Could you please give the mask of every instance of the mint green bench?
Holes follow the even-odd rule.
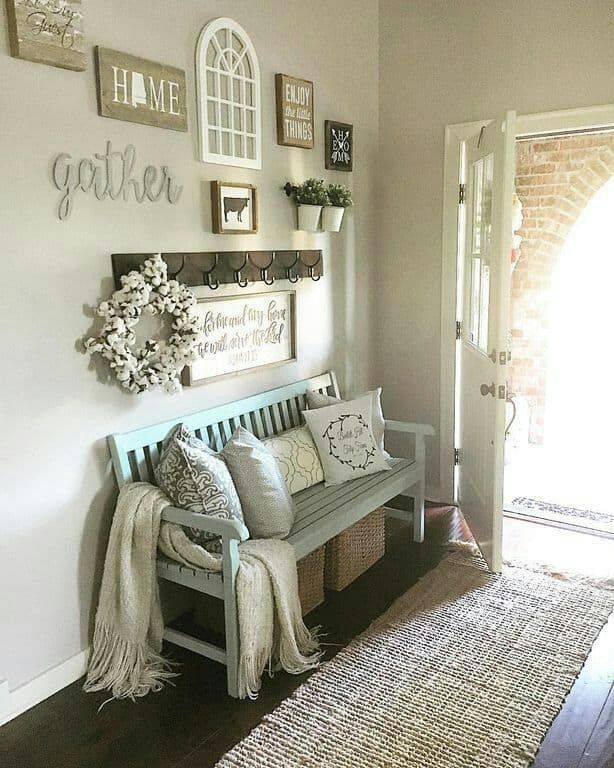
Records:
[[[163,440],[177,423],[182,422],[215,450],[219,451],[237,427],[244,426],[261,439],[302,424],[301,412],[306,406],[306,392],[312,390],[340,397],[335,373],[333,371],[241,400],[130,432],[110,435],[108,439],[115,473],[119,485],[139,480],[155,483],[153,469],[157,465]],[[288,540],[293,546],[296,558],[300,559],[396,496],[404,492],[413,498],[413,512],[400,513],[413,519],[413,538],[422,542],[424,535],[425,436],[435,434],[431,426],[386,420],[386,429],[415,436],[414,457],[410,459],[391,458],[391,470],[326,488],[321,483],[295,494],[296,519]],[[237,697],[237,669],[239,653],[235,581],[239,564],[238,544],[250,537],[247,528],[241,523],[198,514],[168,506],[162,519],[222,536],[223,569],[222,574],[183,566],[158,554],[157,577],[224,600],[225,622],[225,649],[169,627],[165,628],[164,639],[224,664],[227,668],[228,694]]]

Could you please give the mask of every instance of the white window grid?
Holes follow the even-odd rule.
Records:
[[[259,69],[256,55],[250,40],[238,24],[230,19],[218,19],[205,27],[199,40],[198,55],[200,136],[201,140],[201,159],[210,162],[254,168],[261,168]]]

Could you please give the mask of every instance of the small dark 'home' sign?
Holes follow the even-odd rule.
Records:
[[[180,69],[97,46],[96,53],[99,111],[102,116],[180,131],[187,131],[186,91],[185,72]]]

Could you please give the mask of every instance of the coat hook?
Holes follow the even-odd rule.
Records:
[[[261,279],[267,286],[271,286],[275,281],[275,277],[268,277],[268,271],[271,267],[274,261],[275,257],[275,251],[272,251],[270,260],[267,266],[260,269],[260,275]]]
[[[296,253],[295,258],[293,262],[286,270],[286,276],[289,282],[294,283],[298,282],[299,276],[295,274],[293,276],[292,270],[298,262],[300,257],[300,253],[297,249]]]
[[[295,192],[298,188],[296,185],[293,185],[288,181],[283,188],[283,189],[288,197],[291,197]]]
[[[185,254],[182,254],[181,257],[180,267],[175,272],[171,272],[169,268],[168,267],[168,261],[167,264],[167,272],[169,279],[176,279],[177,275],[182,271],[185,265]]]
[[[320,251],[317,261],[312,265],[308,265],[308,276],[314,281],[319,281],[323,275],[314,276],[314,269],[321,261],[321,253]]]
[[[211,269],[203,274],[207,286],[212,290],[216,290],[219,286],[219,281],[216,277],[213,281],[212,278],[212,273],[216,268],[218,264],[219,258],[219,254],[215,253],[214,259],[214,263]]]
[[[248,279],[241,279],[241,270],[246,267],[249,256],[250,253],[246,252],[244,258],[243,263],[239,269],[234,269],[234,275],[235,281],[239,287],[243,288],[247,287],[248,283]]]

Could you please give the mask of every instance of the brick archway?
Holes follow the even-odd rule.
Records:
[[[530,407],[530,442],[543,443],[549,346],[552,341],[550,324],[551,290],[552,278],[569,232],[592,197],[614,174],[614,134],[593,134],[534,140],[520,141],[517,146],[517,165],[516,190],[523,206],[523,224],[518,233],[521,237],[520,257],[512,274],[512,297],[510,323],[512,342],[512,359],[510,375],[510,391],[527,399]]]

